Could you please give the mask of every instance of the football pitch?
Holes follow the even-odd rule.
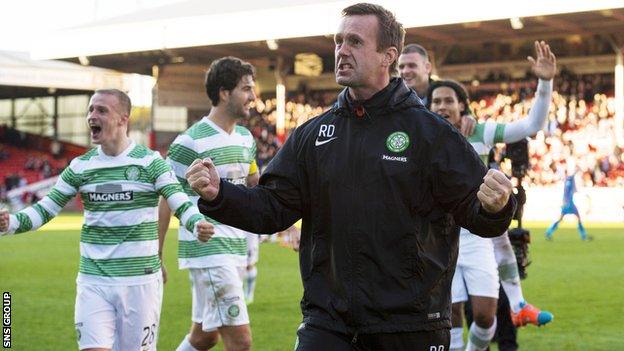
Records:
[[[588,225],[588,233],[595,238],[590,242],[581,242],[573,222],[564,222],[554,236],[554,242],[545,242],[543,234],[548,223],[528,223],[533,242],[530,247],[532,263],[528,269],[528,278],[523,281],[524,294],[528,301],[555,314],[555,319],[550,325],[540,328],[529,326],[519,330],[519,343],[522,350],[624,350],[622,328],[624,317],[624,224]],[[79,231],[82,218],[76,215],[62,215],[36,233],[27,233],[0,238],[0,291],[11,293],[11,314],[12,350],[77,350],[73,318],[76,277],[79,259]],[[296,253],[277,244],[263,243],[260,247],[259,273],[254,302],[249,308],[255,350],[293,350],[295,333],[301,319],[299,304],[302,293]],[[171,229],[165,245],[165,263],[169,273],[169,280],[165,287],[158,350],[174,350],[187,332],[190,325],[191,296],[187,271],[177,270],[177,232]],[[215,349],[222,350],[221,344]]]

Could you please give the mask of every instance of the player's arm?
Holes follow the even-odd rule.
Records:
[[[158,224],[159,246],[159,256],[162,256],[163,249],[164,245],[164,241],[170,224],[171,215],[171,211],[164,197],[161,197],[159,201],[158,214]]]
[[[527,137],[532,136],[544,127],[548,115],[552,93],[553,85],[553,79],[556,73],[556,57],[551,51],[549,46],[544,42],[536,42],[535,43],[536,58],[528,57],[532,65],[531,69],[538,78],[538,84],[534,103],[529,112],[528,117],[508,124],[504,127],[504,131],[502,140],[494,140],[494,143],[500,142],[511,143],[519,141]]]
[[[500,142],[509,143],[513,143],[534,135],[544,127],[549,111],[550,102],[552,93],[552,80],[548,81],[540,79],[537,87],[536,98],[529,112],[528,117],[523,119],[506,124],[496,124],[496,130],[490,138],[493,144]]]
[[[246,183],[247,187],[251,188],[256,186],[259,182],[260,176],[258,168],[256,163],[254,159],[250,165],[249,174],[246,179]]]
[[[162,196],[159,200],[158,215],[158,235],[159,245],[158,252],[159,258],[161,262],[161,267],[163,279],[163,283],[167,283],[167,271],[164,265],[163,256],[164,243],[169,226],[171,217],[171,211],[166,201]]]
[[[188,231],[194,233],[200,241],[207,242],[214,233],[214,227],[209,223],[205,219],[199,212],[197,206],[193,204],[183,189],[170,166],[158,155],[147,168],[154,178],[154,183],[156,190],[165,200],[169,209],[174,215]]]
[[[257,147],[256,146],[255,139],[252,144],[251,151],[251,160],[248,174],[246,182],[247,187],[252,188],[259,184],[260,172],[256,160]]]
[[[0,221],[0,235],[11,234],[17,234],[36,230],[58,215],[64,206],[76,195],[79,185],[79,178],[68,166],[61,174],[56,183],[48,194],[36,203],[14,214],[10,214],[6,211],[0,212],[0,216],[4,219]]]

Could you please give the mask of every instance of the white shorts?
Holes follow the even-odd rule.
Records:
[[[259,256],[259,235],[255,234],[247,233],[247,265],[250,266],[254,265],[258,262]]]
[[[495,258],[493,245],[490,239],[478,237],[472,234],[467,235],[461,234],[460,239],[458,260],[454,276],[452,282],[452,303],[463,302],[467,301],[469,296],[477,296],[498,298],[499,294],[499,279],[497,265]]]
[[[211,331],[222,326],[236,326],[249,324],[249,318],[246,305],[244,298],[243,283],[239,273],[239,268],[232,266],[217,267],[194,269],[189,269],[192,293],[192,321],[196,323],[201,323],[203,331]]]
[[[140,285],[124,286],[114,286],[78,284],[75,308],[75,325],[77,333],[79,349],[96,348],[108,348],[114,351],[133,350],[150,351],[156,349],[163,292],[163,287],[161,278],[155,281]]]

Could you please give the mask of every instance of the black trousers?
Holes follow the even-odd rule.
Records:
[[[408,351],[448,351],[450,342],[450,329],[445,329],[430,331],[407,332],[395,333],[363,334],[353,335],[344,334],[303,323],[297,332],[297,339],[295,351],[380,351],[388,350],[397,351],[403,350]]]
[[[499,296],[497,310],[497,326],[494,341],[496,341],[500,351],[514,351],[518,350],[517,337],[517,329],[513,324],[510,314],[510,310],[508,298],[505,293],[501,285],[499,292]],[[465,304],[465,313],[468,327],[472,322],[472,310],[469,301]]]

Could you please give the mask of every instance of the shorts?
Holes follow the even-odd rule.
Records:
[[[405,350],[414,351],[448,351],[450,342],[450,329],[444,329],[424,331],[369,334],[350,335],[341,333],[305,323],[302,323],[297,331],[297,338],[295,342],[294,351],[313,351],[320,350],[343,351],[382,351],[386,350],[399,351]]]
[[[495,259],[494,250],[491,239],[482,238],[469,234],[474,237],[464,239],[464,235],[460,236],[459,254],[456,268],[452,283],[452,303],[464,302],[467,301],[469,296],[478,296],[498,298],[499,294],[499,278],[497,264]]]
[[[254,265],[258,262],[259,256],[259,235],[255,234],[247,233],[247,265],[250,266]]]
[[[573,202],[570,203],[565,205],[563,205],[561,211],[561,215],[574,214],[578,216],[579,216],[579,213],[577,208]]]
[[[145,284],[126,286],[115,286],[78,284],[75,308],[75,324],[79,349],[96,348],[106,348],[115,350],[139,350],[143,351],[156,350],[163,291],[163,285],[160,277],[156,280]]]
[[[222,266],[209,268],[189,269],[189,274],[191,282],[192,298],[192,321],[196,323],[201,323],[203,331],[211,331],[223,326],[237,326],[249,324],[249,318],[246,305],[244,298],[243,283],[237,267],[231,266]]]

